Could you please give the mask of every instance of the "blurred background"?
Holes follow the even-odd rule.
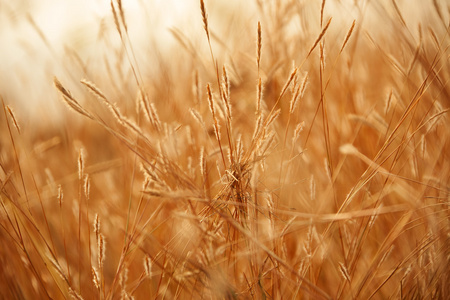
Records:
[[[83,78],[94,80],[94,75],[99,76],[107,71],[104,61],[117,58],[122,45],[114,24],[110,0],[43,0],[39,1],[21,0],[12,1],[0,0],[0,92],[6,103],[10,103],[20,111],[21,119],[29,121],[49,113],[57,119],[58,104],[54,100],[56,93],[52,86],[53,77],[76,82]],[[173,29],[178,30],[197,52],[209,55],[203,28],[198,0],[125,0],[123,4],[135,56],[144,77],[159,76],[165,67],[163,63],[180,54],[180,42],[174,38]],[[261,18],[262,7],[266,7],[264,13],[276,15],[271,20],[275,20],[278,8],[301,11],[303,17],[288,25],[291,37],[302,36],[302,32],[318,31],[319,15],[321,1],[282,1],[284,5],[280,6],[277,1],[260,1],[216,0],[206,2],[210,25],[214,33],[234,38],[225,50],[254,47],[254,40],[247,38],[254,35],[256,24]],[[327,1],[325,11],[327,18],[332,15],[333,23],[330,30],[338,31],[342,36],[353,20],[364,14],[364,19],[359,18],[358,25],[373,35],[380,34],[388,37],[393,28],[389,28],[389,23],[380,22],[380,16],[395,15],[395,11],[383,11],[385,5],[363,1],[341,0],[343,1]],[[396,1],[406,22],[414,28],[420,21],[425,29],[430,18],[434,18],[432,1]],[[433,2],[443,7],[449,5],[443,0]],[[263,24],[266,34],[271,34],[267,24],[270,20]],[[411,36],[418,33],[411,31]],[[376,1],[386,3],[392,1]]]
[[[63,77],[81,75],[76,73],[78,64],[89,66],[88,70],[100,73],[105,56],[114,54],[110,49],[120,47],[120,38],[115,28],[110,1],[102,0],[80,0],[58,1],[54,0],[32,1],[21,0],[13,1],[0,0],[0,93],[7,103],[14,103],[13,106],[27,107],[25,119],[35,116],[42,116],[42,112],[56,111],[54,101],[45,101],[54,97],[55,93],[48,87],[52,87],[53,76]],[[177,1],[173,0],[163,0],[145,1],[133,0],[122,2],[130,28],[130,37],[136,49],[147,50],[154,41],[158,42],[159,51],[163,54],[165,47],[170,47],[173,42],[168,28],[179,26],[192,31],[192,19],[200,13],[192,8],[198,4],[196,0]],[[146,53],[146,60],[153,58]],[[198,24],[201,18],[196,18]]]

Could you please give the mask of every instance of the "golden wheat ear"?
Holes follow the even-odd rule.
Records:
[[[82,115],[83,115],[88,118],[93,120],[94,118],[90,113],[85,110],[66,88],[63,87],[63,86],[57,78],[56,76],[53,81],[56,88],[61,94],[63,97],[64,102],[71,108],[75,111]]]

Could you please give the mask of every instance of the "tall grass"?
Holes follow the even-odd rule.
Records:
[[[37,124],[20,119],[20,106],[14,111],[15,100],[2,98],[0,137],[1,257],[0,294],[4,299],[133,299],[390,299],[449,299],[449,252],[450,132],[448,128],[450,89],[448,5],[435,1],[421,23],[404,13],[406,2],[397,1],[346,5],[337,1],[309,4],[305,1],[255,1],[255,11],[235,11],[200,0],[197,24],[199,35],[190,36],[180,28],[170,29],[179,46],[167,55],[160,54],[159,67],[145,63],[131,37],[134,30],[120,1],[111,1],[112,28],[121,45],[105,48],[104,70],[98,72],[81,61],[64,66],[69,72],[49,79],[48,92],[57,105],[67,104],[60,111],[63,121],[54,124],[48,114]],[[356,19],[339,18],[343,8],[351,10]],[[156,69],[151,77],[145,69]]]

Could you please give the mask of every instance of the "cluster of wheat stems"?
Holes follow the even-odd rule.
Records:
[[[343,29],[326,16],[327,3],[323,1],[316,12],[318,23],[301,33],[292,28],[292,22],[302,22],[305,1],[255,1],[260,21],[248,25],[242,48],[213,29],[205,1],[200,1],[199,23],[203,22],[205,51],[197,50],[183,30],[171,29],[181,49],[162,65],[159,77],[150,79],[141,74],[145,67],[138,62],[129,32],[135,29],[129,27],[121,1],[111,1],[112,18],[121,43],[114,62],[104,61],[111,74],[98,74],[85,65],[78,83],[53,78],[60,99],[73,110],[62,110],[66,121],[52,128],[44,123],[33,128],[15,116],[11,105],[2,100],[0,167],[0,269],[0,295],[6,299],[134,299],[388,299],[444,299],[450,297],[449,270],[450,130],[448,120],[450,102],[449,23],[444,4],[433,1],[433,21],[411,29],[396,1],[368,5],[391,30],[383,35],[363,30],[364,10],[356,4],[360,19],[350,20]]]

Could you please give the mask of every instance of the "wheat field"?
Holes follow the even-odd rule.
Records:
[[[32,58],[37,42],[44,46],[48,59],[2,69],[0,128],[0,299],[450,299],[450,241],[449,201],[450,197],[450,67],[449,4],[444,1],[293,1],[195,1],[189,14],[155,33],[156,19],[169,21],[171,10],[153,11],[152,1],[140,1],[133,15],[123,1],[113,0],[104,9],[101,16],[64,37],[73,44],[57,44],[31,15],[23,16],[2,0],[3,25],[13,27],[21,17],[31,30],[20,45]],[[85,43],[75,32],[89,37]],[[3,63],[9,59],[4,51]]]

